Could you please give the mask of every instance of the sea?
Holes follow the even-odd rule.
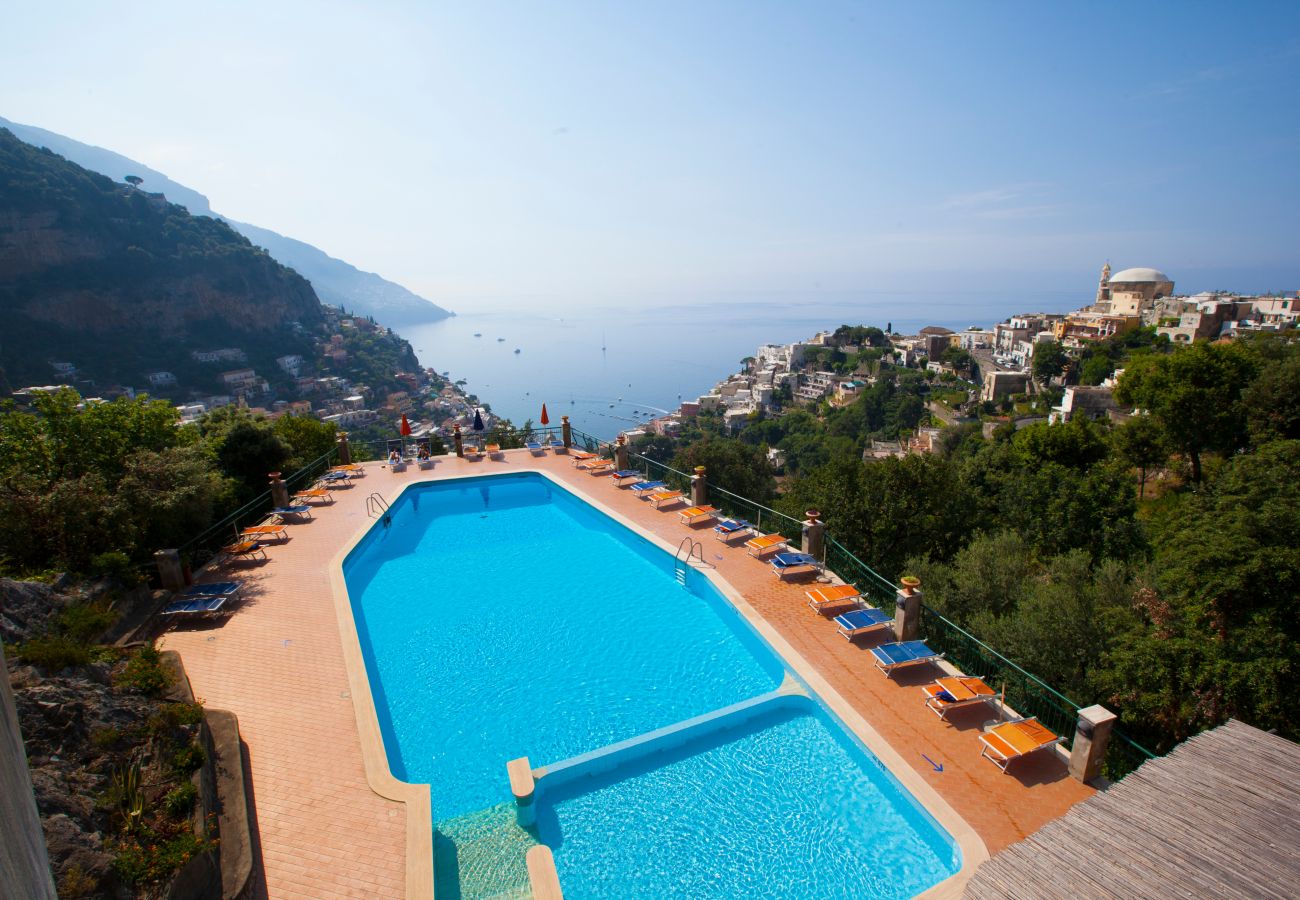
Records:
[[[516,425],[539,424],[544,402],[553,426],[567,413],[574,427],[605,440],[677,408],[682,401],[694,399],[742,367],[740,361],[764,344],[787,344],[845,324],[891,326],[899,333],[913,333],[930,324],[960,330],[975,324],[987,329],[1011,315],[1032,311],[1061,312],[1091,302],[1073,293],[992,293],[856,295],[808,300],[786,296],[691,304],[565,305],[554,300],[496,304],[488,309],[460,311],[451,319],[400,328],[424,366],[445,374]]]

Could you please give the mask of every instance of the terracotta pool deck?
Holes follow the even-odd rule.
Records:
[[[290,540],[270,549],[268,562],[237,564],[201,575],[204,581],[237,578],[244,583],[245,602],[224,621],[169,630],[160,645],[180,652],[197,696],[211,706],[235,711],[248,755],[254,804],[258,894],[271,897],[401,897],[407,888],[407,805],[375,794],[367,780],[362,732],[373,741],[374,729],[359,728],[347,663],[350,652],[340,633],[332,571],[334,560],[373,523],[365,512],[365,498],[375,490],[391,500],[406,482],[536,468],[672,546],[694,530],[716,570],[761,620],[822,679],[976,832],[990,855],[1036,830],[1094,792],[1071,778],[1055,757],[1024,761],[1006,775],[980,756],[979,726],[990,715],[981,708],[954,711],[948,725],[924,707],[920,687],[936,677],[933,668],[921,667],[887,678],[873,667],[869,640],[852,645],[837,634],[834,625],[805,605],[806,584],[784,584],[741,547],[725,548],[708,529],[683,526],[673,508],[658,511],[607,479],[575,470],[566,456],[533,457],[525,451],[507,451],[505,459],[472,461],[440,456],[434,468],[393,473],[380,463],[367,464],[367,476],[335,494],[336,503],[315,508],[313,521],[289,527]],[[924,757],[944,766],[937,772]]]

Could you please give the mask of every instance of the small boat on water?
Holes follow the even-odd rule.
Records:
[[[476,332],[472,335],[477,338],[478,338],[482,336],[480,332]]]
[[[499,342],[504,342],[505,339],[502,337],[498,337],[497,340]]]

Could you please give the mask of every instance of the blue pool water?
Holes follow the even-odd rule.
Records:
[[[715,898],[777,896],[806,898],[911,897],[957,869],[954,850],[923,812],[907,801],[897,783],[805,697],[785,697],[756,718],[731,726],[725,723],[686,742],[590,777],[544,776],[539,787],[538,831],[541,841],[552,848],[566,896],[599,898],[646,897]],[[689,847],[689,865],[683,865],[683,848]]]
[[[344,571],[391,769],[402,780],[430,784],[434,822],[492,823],[493,846],[518,847],[495,813],[510,798],[505,762],[526,754],[534,767],[555,764],[736,704],[772,692],[786,676],[784,665],[708,580],[691,570],[685,588],[674,579],[672,557],[539,475],[518,474],[432,483],[409,489],[345,560]],[[960,866],[954,845],[856,742],[815,703],[805,698],[795,713],[784,699],[761,717],[734,721],[726,716],[631,762],[609,753],[599,775],[574,779],[575,765],[540,792],[542,817],[532,837],[553,847],[566,896],[737,896],[763,892],[795,896],[906,896],[939,882]],[[783,879],[799,879],[789,891],[771,889]]]

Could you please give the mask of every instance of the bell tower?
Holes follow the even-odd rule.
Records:
[[[1108,307],[1111,299],[1109,284],[1110,275],[1112,270],[1108,260],[1107,260],[1102,269],[1095,301],[1095,305]]]

